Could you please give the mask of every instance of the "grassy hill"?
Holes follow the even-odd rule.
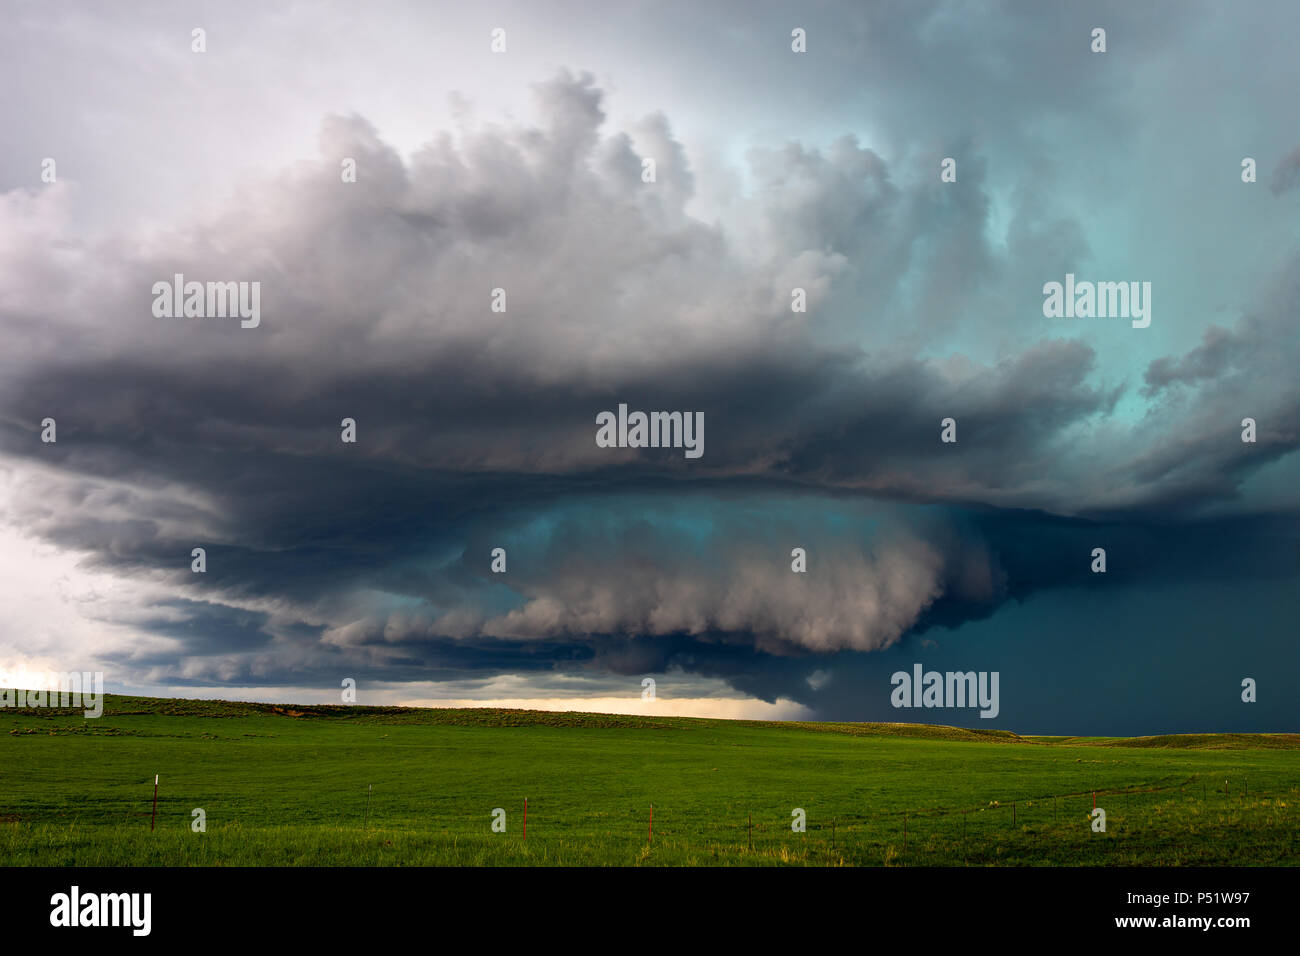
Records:
[[[1300,820],[1300,735],[1197,735],[1132,738],[1060,738],[927,725],[741,721],[486,709],[457,710],[266,704],[108,696],[99,720],[85,720],[79,710],[0,710],[0,865],[493,865],[1038,865],[1290,864],[1295,858]],[[1092,790],[1106,814],[1106,833],[1091,831]],[[161,774],[155,832],[149,830],[154,773]],[[807,832],[791,832],[794,809],[806,811]],[[506,833],[491,832],[493,809],[506,813]],[[190,829],[196,807],[206,815],[206,833]],[[523,798],[529,799],[527,839],[523,834]],[[646,839],[653,804],[654,840]]]

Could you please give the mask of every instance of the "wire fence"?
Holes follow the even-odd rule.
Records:
[[[754,853],[832,862],[915,864],[987,863],[1035,857],[1048,862],[1056,855],[1105,861],[1105,855],[1158,857],[1163,855],[1191,862],[1207,854],[1197,841],[1230,839],[1240,862],[1275,862],[1300,850],[1300,782],[1293,775],[1264,772],[1247,775],[1195,775],[1169,783],[1087,788],[966,803],[873,809],[866,799],[846,811],[843,800],[825,800],[805,808],[803,830],[792,827],[791,811],[773,811],[770,799],[752,801],[755,811],[740,797],[714,809],[695,803],[677,809],[661,798],[611,811],[605,799],[597,809],[550,794],[532,798],[528,837],[511,828],[511,835],[536,842],[558,838],[567,841],[580,863],[580,843],[711,848],[725,854]],[[221,802],[213,821],[241,826],[330,826],[363,834],[369,831],[414,835],[451,834],[462,840],[492,834],[490,810],[469,814],[460,800],[450,808],[436,794],[395,784],[317,796],[317,804],[295,807],[290,821],[269,821],[266,806],[258,812],[245,800]],[[0,821],[76,822],[93,827],[100,821],[149,825],[151,794],[125,802],[120,798],[84,805],[80,811],[38,812],[36,807],[16,807],[17,815],[0,812]],[[177,811],[183,809],[188,830],[192,787],[184,799],[164,789],[159,794],[160,827],[177,828]],[[515,821],[522,820],[522,797],[510,811]],[[1104,812],[1104,830],[1100,828],[1096,808]]]

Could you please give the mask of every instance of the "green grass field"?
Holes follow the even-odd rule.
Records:
[[[0,865],[1285,865],[1294,862],[1300,821],[1300,735],[1210,735],[1129,739],[1020,737],[1007,732],[897,724],[773,723],[514,711],[287,706],[107,696],[103,718],[86,721],[78,711],[0,709]],[[1091,830],[1092,788],[1106,814],[1106,833]],[[153,774],[160,773],[156,832],[149,832]],[[507,833],[491,832],[492,810],[507,812]],[[192,809],[206,811],[206,833],[191,832]],[[807,831],[791,832],[794,808],[806,810]],[[528,797],[527,839],[523,833],[523,798]],[[646,838],[653,803],[653,842]]]

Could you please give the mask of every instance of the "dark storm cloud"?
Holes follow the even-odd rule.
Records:
[[[843,139],[824,155],[800,146],[755,154],[757,245],[741,249],[727,232],[684,215],[692,179],[660,116],[648,123],[664,179],[650,189],[613,158],[631,148],[620,136],[602,137],[602,100],[589,78],[562,76],[538,89],[543,128],[496,128],[436,139],[405,165],[360,118],[330,120],[322,135],[323,158],[245,192],[218,218],[161,241],[101,248],[68,247],[62,273],[38,272],[39,292],[16,274],[11,320],[16,342],[5,420],[11,429],[30,428],[46,414],[61,418],[80,467],[144,481],[175,468],[190,482],[205,452],[237,451],[250,482],[258,482],[258,454],[376,461],[447,470],[582,474],[634,456],[599,451],[592,440],[594,413],[626,400],[635,408],[699,408],[709,421],[708,453],[691,474],[768,474],[893,494],[1087,511],[1094,492],[1069,476],[1078,457],[1065,447],[1069,429],[1111,411],[1125,386],[1107,379],[1084,341],[1033,337],[1000,363],[959,365],[819,344],[820,317],[860,307],[862,290],[881,306],[914,300],[901,336],[934,335],[952,326],[978,276],[1020,269],[1017,260],[996,255],[982,237],[989,210],[978,159],[963,169],[970,186],[954,194],[933,184],[897,186],[878,155]],[[221,320],[158,320],[149,313],[149,287],[179,270],[192,278],[262,277],[264,325],[251,333]],[[1032,202],[1017,219],[1025,250],[1045,246],[1044,229],[1069,235],[1068,223],[1034,223]],[[365,440],[355,450],[338,445],[333,429],[344,415],[357,418]],[[936,454],[938,420],[957,417],[964,445]],[[811,290],[811,318],[789,313],[789,289],[797,283]],[[1189,370],[1164,358],[1148,372],[1148,387]],[[1246,325],[1235,334],[1263,352],[1276,332]],[[360,182],[339,183],[339,156],[358,158]],[[1037,258],[1015,285],[1036,290],[1045,271]],[[19,220],[38,238],[47,235],[40,208]],[[1134,488],[1139,503],[1160,507],[1161,486]],[[509,312],[487,311],[490,289],[507,290]],[[674,456],[660,455],[651,470],[685,468]],[[5,446],[20,452],[28,437],[14,432]],[[92,441],[103,447],[94,460],[83,449]]]
[[[1157,544],[1064,516],[1128,517],[1141,525],[1234,499],[1250,476],[1295,448],[1295,389],[1259,389],[1297,357],[1284,281],[1261,309],[1187,354],[1153,360],[1145,379],[1162,431],[1112,424],[1130,384],[1099,367],[1094,346],[1035,325],[996,362],[828,345],[819,322],[898,307],[913,341],[952,331],[974,286],[1036,290],[1087,243],[1027,186],[1009,231],[1009,252],[988,242],[987,168],[977,159],[963,165],[964,192],[899,180],[877,153],[845,137],[823,152],[800,145],[751,153],[755,187],[743,234],[686,215],[695,180],[664,116],[650,116],[628,135],[607,132],[600,92],[589,77],[564,74],[538,87],[541,126],[501,126],[438,136],[405,163],[360,116],[327,121],[319,159],[247,187],[212,220],[90,244],[69,237],[59,223],[64,192],[13,199],[3,213],[12,231],[0,308],[12,347],[0,360],[0,450],[31,467],[10,510],[12,521],[97,565],[181,588],[194,597],[137,626],[175,641],[175,649],[125,657],[161,680],[334,683],[341,670],[388,681],[582,669],[628,674],[666,667],[719,677],[763,699],[817,700],[806,673],[844,654],[895,648],[909,636],[974,620],[1040,591],[1085,587],[1088,555],[1100,535],[1124,540],[1114,576],[1175,566],[1181,530]],[[598,449],[594,415],[625,401],[634,409],[703,411],[706,455]],[[262,326],[243,331],[235,320],[155,318],[149,289],[178,271],[190,279],[262,281]],[[1259,447],[1244,447],[1232,430],[1251,411],[1264,420]],[[978,517],[992,507],[1042,510],[1033,523]],[[815,575],[790,573],[790,547],[807,547]],[[487,554],[498,545],[510,551],[510,573],[492,576]],[[658,159],[659,183],[639,182],[641,155]],[[790,312],[790,289],[809,290],[809,315]],[[340,157],[358,159],[358,183],[339,182]],[[38,422],[58,419],[58,444],[39,443]],[[958,444],[939,443],[940,419],[957,419]],[[339,442],[341,418],[357,420],[358,444]],[[207,548],[207,573],[188,570],[193,546]],[[509,311],[489,311],[490,293],[505,288]]]
[[[1144,394],[1153,395],[1174,384],[1196,385],[1206,380],[1212,380],[1240,366],[1244,360],[1250,360],[1248,336],[1217,327],[1212,327],[1204,334],[1202,344],[1180,358],[1163,357],[1152,362],[1146,372]],[[1258,320],[1244,323],[1254,342],[1263,342]]]
[[[263,629],[268,617],[265,613],[251,612],[225,606],[191,601],[161,602],[158,610],[179,612],[177,616],[139,622],[137,626],[145,632],[166,635],[182,643],[181,653],[185,656],[206,656],[219,653],[239,653],[257,650],[264,647],[272,640],[272,636]]]
[[[1181,429],[1159,431],[1146,452],[1135,456],[1125,471],[1135,483],[1159,483],[1164,490],[1163,503],[1167,511],[1194,509],[1205,501],[1234,499],[1252,474],[1268,463],[1279,461],[1300,447],[1300,382],[1295,378],[1297,305],[1300,300],[1300,257],[1294,257],[1261,295],[1255,309],[1243,317],[1232,330],[1212,326],[1204,335],[1202,343],[1182,356],[1157,359],[1146,368],[1144,394],[1154,399],[1148,419],[1154,421],[1177,417],[1183,423]],[[1244,419],[1255,421],[1258,433],[1253,444],[1240,441]]]

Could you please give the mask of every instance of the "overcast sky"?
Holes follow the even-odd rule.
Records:
[[[461,702],[730,716],[933,721],[1053,734],[1300,729],[1300,454],[1300,128],[1295,125],[1300,9],[1295,3],[622,3],[593,19],[591,3],[223,3],[8,3],[0,47],[0,683],[37,684],[48,671],[103,670],[109,691],[333,702],[350,676],[362,703]],[[890,674],[913,667],[1000,672],[1000,714],[892,708]],[[598,447],[596,415],[618,407],[703,413],[705,454]],[[179,272],[188,280],[260,282],[260,320],[158,317],[152,288]],[[1045,317],[1044,284],[1082,280],[1150,283],[1150,320]],[[794,547],[807,549],[807,573],[790,570]],[[939,441],[945,417],[956,419],[957,443]],[[1257,703],[1240,699],[1245,677],[1259,682]],[[791,311],[791,289],[806,289],[807,312]],[[206,573],[191,571],[192,548],[206,548]],[[507,572],[492,573],[492,549],[506,549]],[[657,701],[641,701],[643,677],[657,680]],[[341,419],[355,419],[357,442],[341,441]]]

